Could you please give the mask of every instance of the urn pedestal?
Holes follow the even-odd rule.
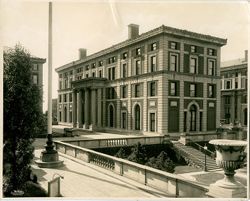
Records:
[[[242,184],[240,182],[236,181],[234,177],[235,171],[236,170],[240,168],[244,162],[245,157],[244,150],[247,145],[247,141],[230,140],[226,140],[223,139],[219,140],[211,140],[209,143],[214,145],[216,150],[216,163],[219,167],[223,169],[225,174],[224,178],[209,186],[209,192],[207,193],[208,197],[221,198],[242,198],[246,197],[246,187]]]

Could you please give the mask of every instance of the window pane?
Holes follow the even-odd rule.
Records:
[[[170,70],[172,71],[176,71],[177,69],[177,55],[171,55],[170,60]]]

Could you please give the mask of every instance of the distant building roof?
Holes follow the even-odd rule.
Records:
[[[232,66],[236,66],[240,65],[247,64],[247,62],[245,58],[238,58],[240,59],[236,59],[227,61],[221,63],[221,68],[224,68]]]

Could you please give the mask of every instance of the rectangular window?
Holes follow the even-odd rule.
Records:
[[[209,85],[208,88],[208,97],[210,98],[214,98],[214,94],[215,96],[214,91],[214,86],[213,85]]]
[[[72,102],[72,93],[69,93],[69,102]]]
[[[109,68],[108,71],[108,78],[110,81],[112,77],[111,74],[111,68]]]
[[[197,63],[197,58],[191,58],[190,61],[190,73],[192,73],[196,74],[197,72],[197,65],[198,61]]]
[[[115,67],[113,67],[112,70],[112,80],[115,80]]]
[[[95,72],[93,72],[92,75],[92,77],[95,77]]]
[[[140,97],[141,95],[141,90],[140,92],[141,88],[140,84],[136,84],[135,87],[135,97]]]
[[[151,59],[150,62],[150,70],[151,72],[155,72],[156,70],[156,56],[153,56],[149,59]]]
[[[150,50],[153,51],[157,49],[157,44],[156,43],[152,43],[150,46]]]
[[[122,76],[123,78],[127,77],[127,65],[128,64],[124,63],[122,65]]]
[[[33,84],[36,84],[37,86],[38,82],[38,75],[33,75]]]
[[[190,97],[195,97],[196,95],[196,85],[194,84],[190,84]]]
[[[238,83],[239,82],[235,81],[235,89],[238,89]]]
[[[141,61],[140,60],[136,60],[135,67],[135,75],[137,75],[141,74]]]
[[[231,89],[231,81],[226,81],[226,89]]]
[[[65,89],[68,88],[68,81],[67,77],[64,81],[64,87]]]
[[[172,96],[176,96],[177,94],[177,83],[175,82],[170,82],[170,95]]]
[[[213,56],[215,55],[215,49],[209,48],[208,49],[208,55]]]
[[[72,88],[72,84],[73,78],[71,77],[69,81],[69,87]]]
[[[103,66],[103,61],[99,61],[98,64],[99,66]]]
[[[59,103],[63,102],[62,101],[62,95],[59,95]]]
[[[197,51],[197,47],[192,45],[189,47],[192,49],[190,49],[192,53],[196,53]]]
[[[101,79],[102,75],[102,70],[99,70],[99,76]]]
[[[60,79],[59,84],[59,89],[62,89],[62,81]],[[34,78],[33,79],[34,81]]]
[[[96,63],[92,63],[91,67],[92,65],[92,68],[94,68],[96,67]]]
[[[177,43],[175,42],[171,42],[170,45],[170,49],[175,49],[176,51],[177,47]]]
[[[122,129],[126,129],[127,127],[127,117],[126,112],[122,112]]]
[[[156,96],[156,82],[150,82],[150,96]]]
[[[88,76],[90,75],[86,74],[86,78],[90,77]],[[81,76],[77,78],[80,80],[81,78]]]
[[[64,94],[64,102],[67,102],[67,94]]]
[[[151,132],[155,132],[155,113],[150,113],[150,130]]]
[[[208,75],[215,75],[215,60],[208,60]]]
[[[177,71],[177,55],[170,55],[170,71]]]
[[[127,98],[127,85],[123,85],[125,86],[122,86],[122,98]]]
[[[86,67],[86,71],[89,70],[89,65],[86,65],[85,69]],[[82,68],[78,69],[80,71],[78,72],[82,72]]]

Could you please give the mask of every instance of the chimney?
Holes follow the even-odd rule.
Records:
[[[87,54],[87,49],[81,48],[79,50],[79,60],[86,58]]]
[[[248,59],[248,50],[245,50],[245,60],[247,63]]]
[[[139,36],[139,25],[135,24],[129,24],[128,27],[128,39],[133,39]]]

